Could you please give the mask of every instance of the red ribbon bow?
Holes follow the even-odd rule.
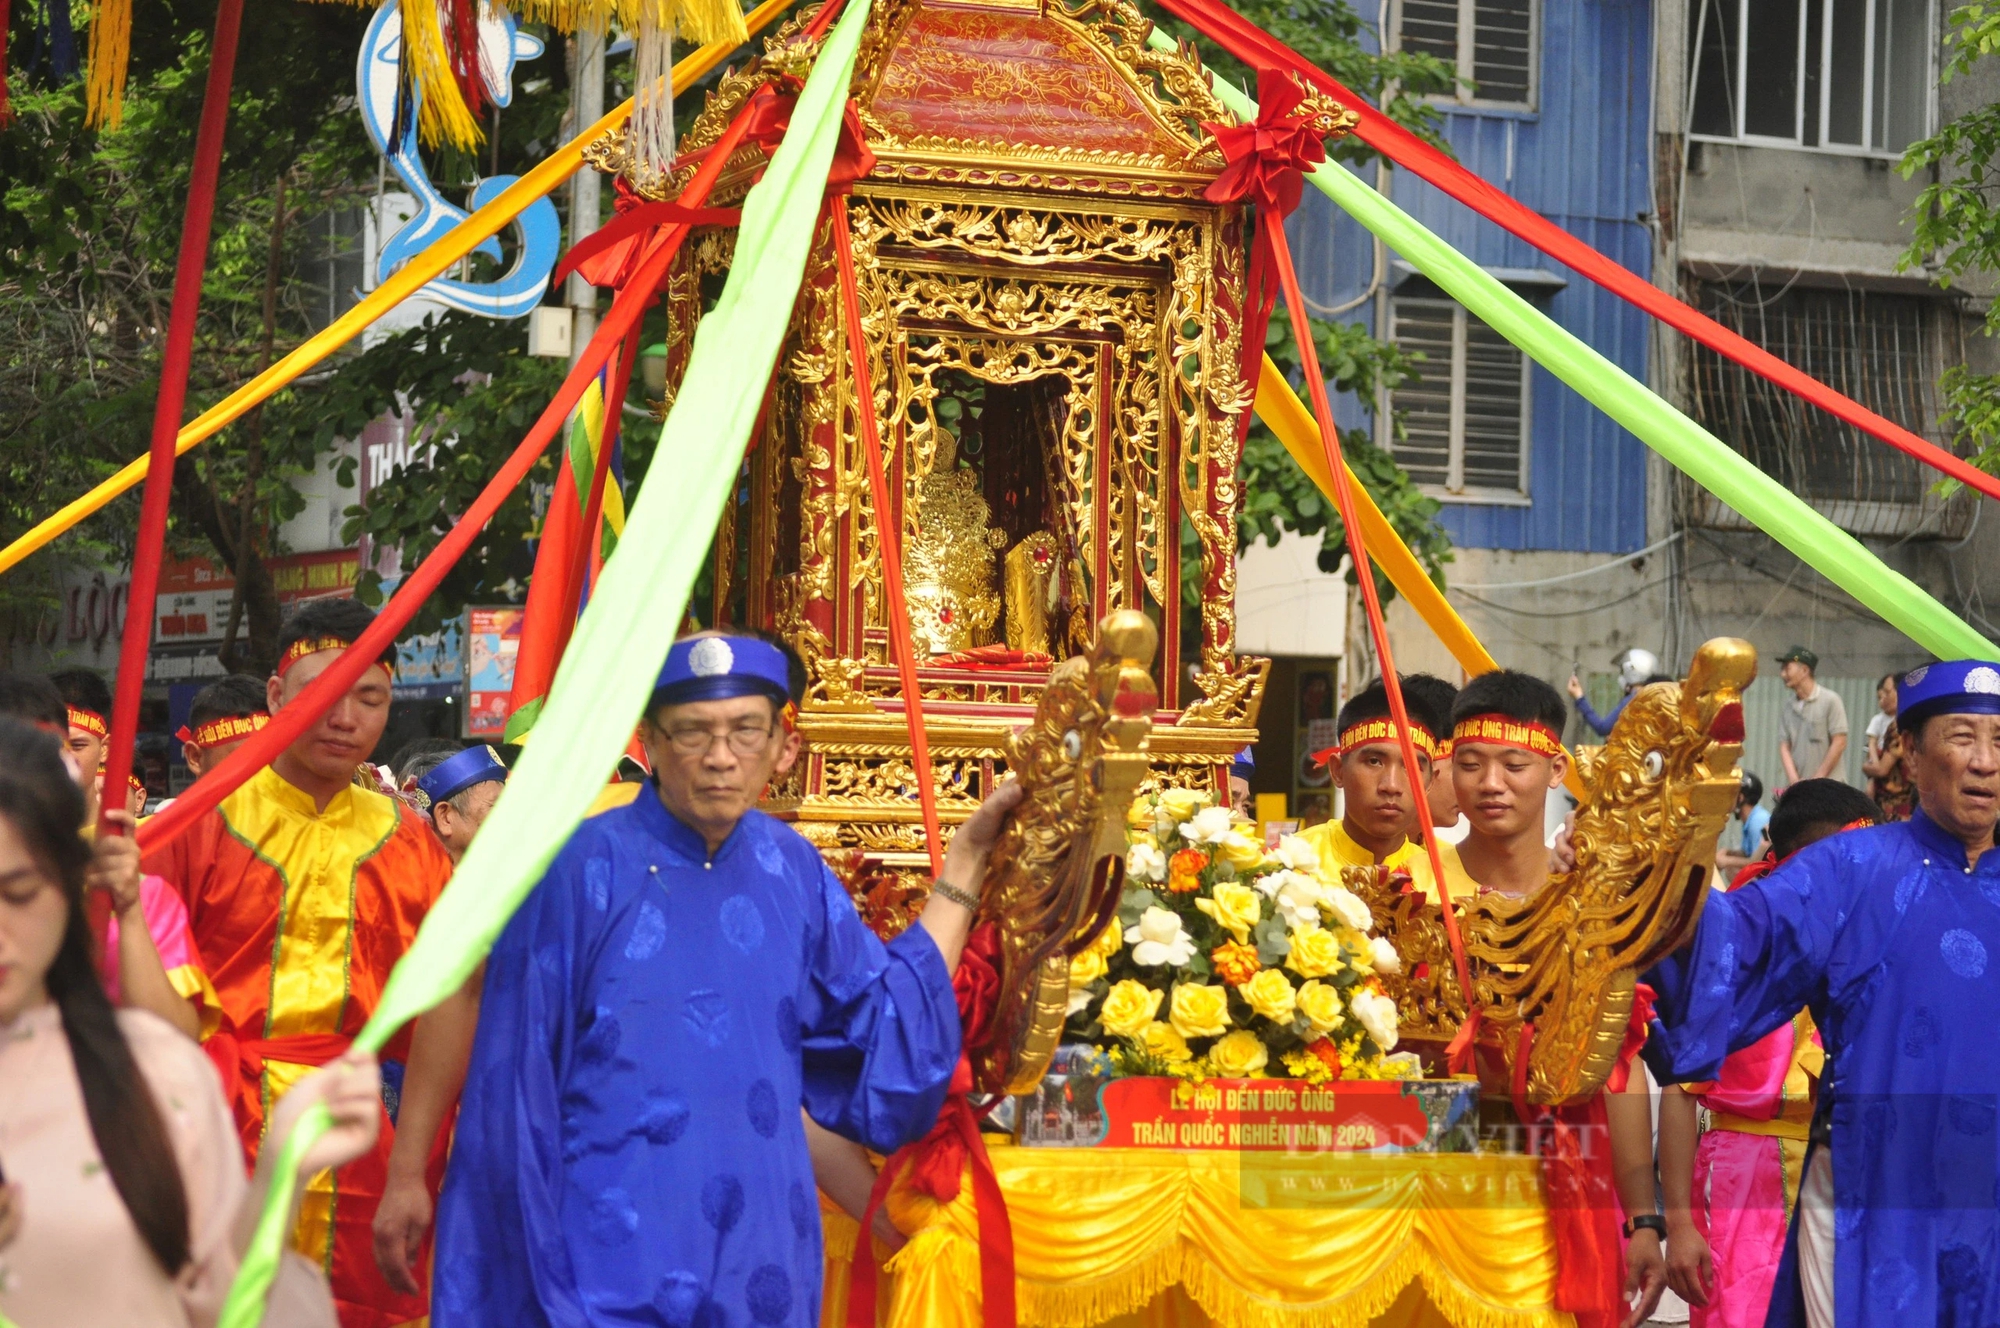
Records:
[[[1213,136],[1226,161],[1224,170],[1203,193],[1208,201],[1224,204],[1255,203],[1265,214],[1257,223],[1242,311],[1243,331],[1239,369],[1244,382],[1254,384],[1259,378],[1267,328],[1278,294],[1277,264],[1269,231],[1301,202],[1304,169],[1324,161],[1327,155],[1313,114],[1296,110],[1306,95],[1291,75],[1265,68],[1259,72],[1259,114],[1251,124],[1229,126],[1207,123],[1202,126]],[[1239,444],[1247,433],[1253,414],[1244,410],[1238,420]]]
[[[1325,148],[1313,114],[1296,110],[1306,95],[1291,75],[1265,68],[1259,72],[1259,113],[1254,123],[1232,126],[1204,123],[1203,127],[1214,137],[1227,165],[1222,173],[1203,193],[1208,201],[1226,204],[1250,200],[1287,216],[1301,201],[1303,171],[1326,160]]]

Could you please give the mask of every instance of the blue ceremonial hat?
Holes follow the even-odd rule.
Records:
[[[478,744],[452,755],[415,781],[413,800],[426,812],[475,784],[488,781],[505,781],[509,772],[497,753],[490,745]]]
[[[751,636],[713,635],[681,640],[673,645],[655,686],[652,703],[657,706],[751,695],[766,695],[781,707],[789,701],[789,671],[784,653],[775,645]]]
[[[1898,679],[1898,726],[1909,731],[1930,717],[1942,714],[2000,714],[2000,663],[1977,660],[1957,660],[1919,666]]]
[[[1254,748],[1246,746],[1234,756],[1232,764],[1232,774],[1248,779],[1255,772]]]

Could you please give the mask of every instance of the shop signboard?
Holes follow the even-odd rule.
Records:
[[[466,737],[493,740],[504,737],[524,610],[518,606],[469,607],[465,620],[464,651],[467,664],[467,703],[465,709]]]

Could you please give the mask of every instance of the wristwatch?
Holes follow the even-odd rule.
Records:
[[[1638,1229],[1650,1229],[1664,1242],[1668,1230],[1663,1215],[1655,1213],[1641,1215],[1628,1219],[1623,1226],[1623,1234],[1629,1241]]]

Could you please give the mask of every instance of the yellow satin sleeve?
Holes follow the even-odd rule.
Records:
[[[1047,1328],[1088,1328],[1115,1323],[1161,1328],[1204,1323],[1226,1328],[1360,1328],[1374,1320],[1403,1325],[1444,1322],[1455,1328],[1571,1328],[1571,1316],[1553,1308],[1556,1261],[1536,1159],[1512,1156],[1464,1155],[1298,1159],[1233,1153],[1105,1149],[1028,1149],[1000,1146],[990,1150],[1012,1221],[1020,1322]],[[899,1227],[915,1234],[889,1262],[879,1318],[892,1328],[980,1328],[978,1227],[969,1183],[946,1207],[905,1192],[899,1181],[887,1204]],[[843,1325],[853,1221],[826,1205],[828,1269],[821,1326]]]

